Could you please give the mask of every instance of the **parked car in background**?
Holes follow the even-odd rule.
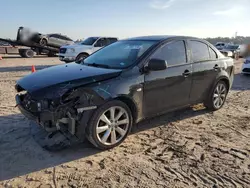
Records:
[[[10,46],[10,44],[9,43],[4,41],[0,41],[0,46]]]
[[[221,50],[220,51],[221,53],[228,57],[230,57],[234,58],[237,52],[239,52],[239,45],[232,44],[228,44]]]
[[[222,50],[226,45],[226,43],[222,42],[217,42],[215,45],[215,46],[218,50]]]
[[[247,57],[244,62],[242,66],[242,73],[245,74],[250,74],[250,57]]]
[[[214,111],[220,109],[224,105],[228,93],[232,85],[234,74],[234,63],[232,58],[225,57],[212,45],[204,40],[191,37],[169,36],[147,36],[118,41],[99,50],[85,59],[80,63],[72,63],[50,67],[28,75],[18,81],[16,87],[17,92],[22,92],[16,95],[17,105],[22,113],[29,118],[35,120],[54,135],[59,134],[63,131],[69,133],[79,140],[86,138],[95,146],[101,149],[110,149],[122,143],[129,133],[133,125],[141,120],[203,102],[207,108]],[[97,41],[95,37],[86,41]],[[89,42],[90,47],[96,42]]]
[[[67,62],[65,63],[76,61],[80,61],[88,57],[89,55],[102,48],[117,41],[118,41],[118,39],[114,37],[89,37],[83,41],[74,45],[62,46],[59,51],[59,59],[62,61]]]

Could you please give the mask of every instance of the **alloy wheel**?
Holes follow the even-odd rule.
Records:
[[[113,106],[108,109],[103,113],[100,116],[96,126],[96,131],[97,137],[100,142],[105,145],[113,145],[117,143],[122,140],[127,133],[129,128],[129,116],[126,110],[123,108],[119,106]]]
[[[226,98],[227,90],[226,86],[224,84],[220,83],[216,86],[216,87],[214,91],[213,98],[213,103],[215,108],[219,109],[224,103]]]

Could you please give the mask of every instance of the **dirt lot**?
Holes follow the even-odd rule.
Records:
[[[199,105],[193,109],[184,110],[158,117],[141,123],[134,127],[133,132],[121,146],[109,151],[100,152],[87,143],[59,152],[49,152],[43,149],[35,142],[30,134],[29,122],[15,107],[15,94],[14,85],[16,80],[30,73],[31,65],[35,64],[37,69],[61,63],[55,58],[36,58],[32,59],[14,58],[10,57],[0,61],[0,182],[0,187],[57,187],[174,187],[250,187],[250,77],[238,74],[241,66],[242,61],[236,62],[236,72],[234,84],[224,108],[214,113],[209,113]]]

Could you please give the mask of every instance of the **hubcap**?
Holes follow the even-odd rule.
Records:
[[[214,106],[217,108],[220,108],[223,104],[225,100],[226,96],[227,89],[226,88],[224,84],[218,84],[214,92],[213,99]]]
[[[117,143],[123,139],[126,134],[128,130],[129,124],[129,117],[127,112],[124,108],[117,106],[113,107],[111,107],[104,112],[99,118],[96,128],[96,131],[97,137],[100,142],[105,145],[113,145]]]

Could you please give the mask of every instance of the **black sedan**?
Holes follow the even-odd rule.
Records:
[[[131,38],[114,43],[96,52],[80,63],[73,63],[51,67],[31,74],[19,80],[16,85],[17,92],[22,92],[16,96],[17,105],[22,113],[29,118],[36,121],[49,132],[62,131],[67,131],[81,141],[86,137],[92,144],[101,149],[108,149],[117,146],[126,138],[134,124],[144,119],[202,102],[209,110],[217,110],[221,108],[225,101],[233,80],[234,70],[233,60],[224,56],[212,45],[206,41],[191,37],[169,36],[150,36],[146,37]]]

